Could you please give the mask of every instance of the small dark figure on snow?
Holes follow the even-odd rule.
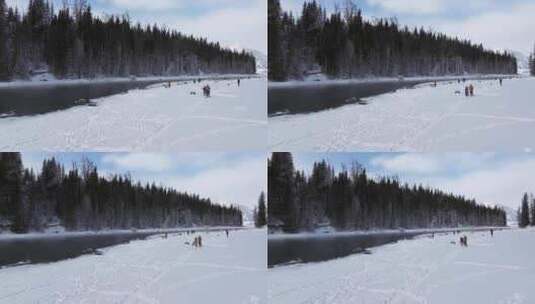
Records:
[[[494,230],[492,229],[490,229],[491,238],[492,237],[493,237]]]
[[[208,98],[209,96],[210,98],[211,93],[211,89],[209,85],[207,85],[203,87],[203,92],[204,96]]]
[[[225,230],[226,236],[228,239],[229,235],[229,231],[227,230]]]
[[[469,87],[467,86],[465,86],[465,96],[468,97],[469,95]]]
[[[202,240],[201,236],[197,236],[199,237],[195,237],[193,243],[191,244],[195,247],[202,247]]]
[[[470,96],[474,96],[474,87],[471,83],[469,87],[470,92]]]
[[[460,238],[460,243],[462,247],[466,247],[468,246],[467,243],[467,236],[465,235]]]
[[[504,79],[500,78],[499,81],[500,86],[502,86],[503,80]]]
[[[240,83],[241,81],[239,77],[237,80],[237,84],[239,88],[240,87]]]

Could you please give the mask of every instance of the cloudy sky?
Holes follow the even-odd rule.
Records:
[[[133,179],[144,183],[148,182],[171,187],[183,192],[196,193],[203,197],[207,197],[216,202],[227,204],[237,204],[250,207],[256,205],[259,194],[267,189],[266,153],[189,153],[167,154],[125,153],[22,153],[24,165],[39,172],[43,159],[54,157],[64,164],[65,168],[71,168],[73,162],[79,162],[83,158],[88,158],[96,164],[100,175],[105,177],[114,174],[121,174],[130,173]]]
[[[345,164],[347,168],[351,168],[351,164],[356,161],[363,165],[372,176],[398,176],[401,182],[407,182],[411,184],[422,184],[448,192],[458,194],[462,194],[469,198],[474,198],[480,203],[491,205],[502,205],[510,207],[516,210],[520,204],[521,197],[524,192],[535,192],[535,154],[505,154],[485,153],[481,154],[463,153],[433,154],[401,153],[298,153],[293,155],[296,167],[302,169],[311,168],[313,161],[325,159],[340,170],[342,164]]]
[[[218,41],[224,46],[241,49],[255,49],[267,54],[267,0],[261,0],[136,0],[88,0],[94,12],[100,15],[109,14],[122,14],[128,12],[132,20],[144,24],[161,24],[185,33],[207,38],[212,41]],[[5,0],[9,6],[16,6],[24,10],[27,6],[28,0]],[[62,6],[63,0],[52,0],[57,8]]]
[[[532,28],[535,28],[535,19],[533,15],[535,11],[535,1],[531,0],[356,0],[357,5],[362,8],[364,15],[369,18],[376,17],[396,17],[401,25],[416,26],[443,32],[453,36],[470,39],[474,42],[483,43],[486,48],[504,50],[513,50],[528,53],[532,50],[535,39]],[[281,0],[282,7],[299,13],[303,0]],[[345,3],[341,0],[317,0],[332,11],[336,3]]]

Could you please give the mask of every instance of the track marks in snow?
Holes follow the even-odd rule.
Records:
[[[461,149],[465,151],[486,151],[491,147],[514,151],[525,151],[526,148],[520,140],[513,141],[508,135],[512,132],[525,133],[535,127],[535,112],[530,99],[530,88],[535,84],[535,78],[526,78],[505,81],[503,87],[496,85],[495,81],[481,81],[476,84],[476,96],[468,98],[453,94],[463,84],[451,83],[439,83],[438,87],[421,86],[415,89],[403,89],[368,99],[370,103],[366,106],[356,105],[349,105],[316,113],[280,116],[269,118],[269,145],[273,150],[316,151],[440,151]]]
[[[531,292],[530,282],[535,276],[531,270],[535,268],[532,263],[532,257],[528,254],[510,256],[511,252],[516,252],[524,250],[517,246],[524,246],[532,233],[512,230],[495,233],[494,239],[487,233],[469,233],[470,245],[466,248],[449,243],[458,239],[457,235],[437,235],[433,238],[417,238],[375,248],[371,255],[356,255],[325,262],[275,268],[269,271],[271,302],[281,304],[291,303],[312,304],[325,304],[330,303],[349,304],[446,304],[458,302],[478,304],[489,303],[511,304],[532,303],[527,299]]]
[[[79,151],[169,151],[227,151],[239,149],[260,150],[266,148],[267,128],[267,97],[265,93],[267,85],[266,79],[244,79],[239,89],[233,81],[203,81],[212,87],[213,95],[210,99],[197,95],[190,95],[190,91],[199,91],[202,85],[193,83],[174,85],[169,89],[158,86],[145,90],[133,90],[125,94],[121,94],[96,100],[98,107],[79,106],[62,111],[29,117],[17,117],[0,120],[0,128],[4,131],[0,135],[0,147],[4,150],[12,150]]]

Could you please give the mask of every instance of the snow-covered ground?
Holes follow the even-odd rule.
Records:
[[[168,239],[154,238],[143,241],[137,241],[105,249],[103,255],[88,255],[73,259],[49,264],[30,265],[0,269],[0,303],[173,303],[189,303],[202,304],[225,303],[266,303],[267,294],[266,259],[267,261],[266,230],[262,229],[231,232],[228,240],[223,232],[202,233],[203,248],[195,248],[184,243],[199,234],[184,236],[170,235]]]
[[[442,304],[460,303],[481,304],[508,304],[535,303],[533,284],[535,280],[535,260],[532,255],[535,250],[535,229],[521,230],[514,229],[496,232],[492,238],[488,232],[467,233],[468,247],[461,247],[458,243],[459,235],[435,235],[435,238],[423,237],[413,240],[408,240],[372,249],[370,255],[357,255],[320,263],[278,267],[268,271],[269,287],[268,301],[273,304],[296,303],[332,304],[375,304],[421,304],[425,303]]]
[[[269,145],[272,150],[279,151],[452,151],[531,151],[535,149],[535,142],[531,140],[532,131],[535,127],[535,107],[533,103],[533,95],[535,91],[535,78],[521,78],[504,81],[503,87],[496,81],[469,81],[465,84],[451,83],[439,83],[436,88],[429,85],[421,85],[414,89],[403,89],[393,93],[368,98],[369,105],[352,104],[339,108],[310,114],[289,115],[269,118]],[[468,98],[464,96],[464,86],[472,82],[475,87],[475,96]]]
[[[39,150],[68,151],[142,151],[146,152],[207,151],[262,150],[266,148],[267,128],[267,81],[261,78],[242,80],[239,89],[235,80],[204,81],[199,84],[187,83],[173,84],[171,88],[165,88],[161,85],[155,85],[145,90],[133,90],[125,94],[95,100],[97,107],[79,106],[64,110],[31,117],[15,117],[0,119],[0,151]],[[207,84],[211,86],[212,98],[203,97],[201,87]]]

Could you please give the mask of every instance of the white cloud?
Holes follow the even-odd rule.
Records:
[[[435,174],[447,172],[467,170],[477,168],[489,161],[495,155],[492,153],[485,153],[481,154],[469,153],[428,154],[407,153],[405,154],[381,155],[370,160],[371,164],[390,173],[401,174]]]
[[[122,8],[126,10],[138,10],[142,9],[146,10],[153,11],[168,9],[175,9],[179,8],[183,5],[182,1],[172,0],[153,0],[149,1],[145,0],[110,0],[109,2],[114,5]]]
[[[397,13],[422,14],[428,14],[437,13],[443,11],[446,7],[446,3],[441,0],[366,0],[371,5],[379,6],[387,11]]]
[[[165,171],[170,169],[174,166],[173,161],[171,157],[165,154],[141,153],[132,153],[130,154],[106,154],[102,159],[103,163],[110,164],[118,168],[126,170],[143,170],[151,172],[160,172]]]
[[[433,173],[441,170],[440,164],[438,159],[419,154],[402,154],[394,157],[383,156],[375,158],[371,161],[372,165],[377,166],[385,170],[390,172],[405,173],[415,173],[419,174],[426,173],[424,174]]]
[[[471,39],[474,42],[483,43],[486,48],[506,50],[507,49],[518,50],[527,53],[532,50],[534,40],[533,31],[535,27],[535,18],[533,17],[535,10],[535,3],[525,3],[512,6],[508,9],[503,9],[488,12],[473,16],[461,21],[455,20],[436,20],[436,22],[432,22],[435,29],[458,37]]]
[[[237,204],[252,207],[257,203],[257,199],[261,191],[267,190],[267,165],[265,157],[257,157],[244,160],[240,162],[208,170],[203,171],[193,176],[174,177],[170,177],[166,183],[179,191],[187,191],[191,193],[197,193],[204,197],[209,197],[215,202],[227,204]]]
[[[498,204],[507,206],[516,210],[519,206],[521,197],[524,192],[535,192],[535,159],[528,159],[530,160],[513,161],[495,168],[489,169],[477,170],[456,178],[440,178],[430,181],[430,185],[446,191],[465,195],[466,197],[475,198],[477,202],[492,205]]]
[[[229,4],[227,8],[220,10],[208,12],[200,17],[186,18],[182,18],[178,20],[170,20],[166,23],[185,33],[191,34],[208,38],[211,41],[219,41],[222,45],[230,47],[246,48],[255,49],[267,54],[267,1],[263,0],[255,0],[251,7],[233,7]]]
[[[452,193],[462,195],[470,199],[474,199],[479,203],[491,205],[502,205],[517,209],[524,192],[535,192],[535,158],[522,155],[498,155],[491,153],[478,154],[468,153],[422,154],[409,153],[389,156],[382,155],[370,160],[371,164],[385,171],[383,172],[373,172],[372,175],[382,176],[387,175],[400,175],[402,181],[411,184],[420,184]]]

